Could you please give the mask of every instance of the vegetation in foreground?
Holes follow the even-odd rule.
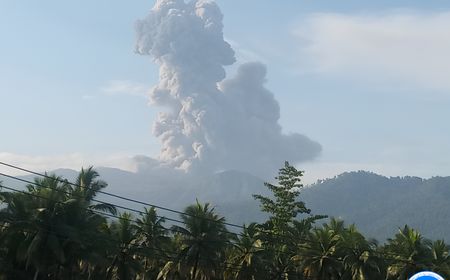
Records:
[[[165,279],[169,280],[272,279],[315,279],[319,280],[346,279],[366,280],[371,279],[407,279],[415,273],[424,270],[433,270],[448,279],[450,275],[449,246],[442,240],[430,241],[415,230],[406,226],[383,245],[364,237],[354,225],[345,225],[343,221],[331,218],[327,223],[318,222],[326,216],[314,215],[299,199],[302,173],[287,163],[279,170],[278,185],[265,184],[274,193],[272,197],[253,195],[270,218],[263,223],[253,223],[237,229],[226,223],[225,218],[219,216],[210,204],[196,203],[187,207],[177,223],[158,215],[154,207],[135,212],[119,211],[124,209],[98,200],[97,196],[107,185],[92,168],[82,169],[74,185],[57,176],[38,178],[21,192],[4,185],[0,194],[0,279]]]

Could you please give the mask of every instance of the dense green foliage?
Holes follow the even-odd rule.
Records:
[[[260,202],[261,210],[269,215],[266,222],[246,225],[237,233],[228,228],[224,217],[219,216],[211,205],[197,202],[186,207],[178,222],[171,221],[172,226],[152,208],[133,213],[120,211],[115,206],[96,199],[98,193],[106,187],[106,183],[98,179],[98,173],[91,168],[81,170],[74,185],[59,177],[53,176],[37,179],[23,191],[14,191],[4,186],[0,193],[0,279],[165,279],[169,280],[272,279],[315,279],[319,280],[346,279],[366,280],[371,279],[408,279],[413,273],[427,269],[436,271],[446,278],[450,277],[450,264],[449,247],[443,240],[431,241],[407,225],[383,245],[379,245],[375,240],[369,240],[352,225],[345,225],[343,221],[332,218],[326,223],[319,225],[318,221],[326,216],[314,215],[299,198],[302,187],[301,180],[303,173],[287,163],[279,170],[278,185],[266,183],[273,196],[254,195],[255,199]]]

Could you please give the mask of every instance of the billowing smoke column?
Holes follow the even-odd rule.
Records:
[[[162,165],[192,172],[218,171],[231,169],[245,171],[258,175],[267,175],[277,170],[285,160],[296,162],[313,159],[321,151],[321,146],[300,134],[283,135],[278,121],[280,116],[279,106],[272,93],[264,88],[266,72],[265,66],[259,63],[246,63],[239,68],[236,77],[226,80],[224,66],[235,63],[233,48],[223,39],[222,13],[214,2],[206,0],[191,1],[187,4],[182,0],[158,0],[148,16],[143,20],[137,22],[137,39],[136,50],[139,54],[152,56],[160,66],[160,81],[151,91],[151,103],[166,107],[166,111],[160,113],[153,127],[153,134],[161,139],[162,145],[159,160]]]

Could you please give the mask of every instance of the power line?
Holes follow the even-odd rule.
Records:
[[[108,196],[143,205],[148,206],[178,214],[183,216],[187,216],[199,219],[207,220],[216,223],[221,223],[221,224],[241,229],[245,229],[245,226],[239,225],[232,223],[219,221],[205,217],[202,217],[165,207],[154,204],[141,201],[101,190],[94,190],[98,193],[104,194]],[[42,177],[50,179],[73,186],[81,188],[92,189],[92,187],[87,186],[83,186],[71,182],[66,179],[60,179],[60,178],[37,172],[1,161],[0,160],[0,165],[2,165],[25,172]],[[93,201],[101,203],[105,203],[113,205],[121,209],[138,213],[142,214],[142,211],[123,206],[102,201],[93,198]],[[0,174],[9,178],[17,180],[31,184],[38,185],[37,183],[14,176],[9,175],[2,173]],[[185,224],[184,222],[173,218],[169,218],[164,216],[158,216],[164,218],[169,221]],[[280,236],[271,232],[266,232],[262,229],[259,229],[263,232],[283,238],[285,236]],[[234,233],[240,236],[245,236],[239,233]]]
[[[74,194],[69,191],[67,191],[62,189],[54,188],[47,186],[31,181],[14,176],[13,176],[0,172],[0,175],[8,178],[23,182],[24,183],[31,184],[37,186],[54,190],[58,192],[64,193],[70,195]],[[140,214],[146,214],[143,211],[124,206],[111,203],[93,198],[91,201],[99,203],[101,203],[113,206],[120,209],[133,212]],[[179,223],[183,223],[182,221],[164,216],[161,216],[157,215],[157,217],[166,219],[167,220]],[[49,176],[45,177],[59,182],[63,182],[69,184],[70,184],[70,182],[66,180],[62,180],[55,177],[54,177]],[[78,196],[74,195],[75,197],[83,199],[85,198],[82,196]],[[74,185],[77,186],[79,185]]]
[[[132,223],[139,223],[132,219],[127,218],[120,216],[103,212],[93,209],[86,207],[77,206],[77,208],[86,210],[91,211],[99,215],[128,221]],[[53,200],[46,197],[28,192],[22,191],[17,189],[2,185],[0,185],[1,188],[7,189],[12,191],[39,198],[54,202],[60,204],[64,204],[64,202],[60,201]],[[387,260],[386,256],[390,255],[397,256],[386,252],[374,252],[377,256],[382,256]],[[207,240],[213,242],[222,242],[227,243],[234,246],[238,244],[232,242],[228,240]],[[172,232],[185,233],[175,229],[169,229],[163,226],[159,225],[161,229]],[[298,241],[305,242],[306,244],[315,242],[311,240],[303,238],[297,238]],[[297,244],[298,248],[312,249],[310,246],[303,244]],[[397,258],[393,258],[393,260],[401,262],[410,263],[410,260],[402,260]],[[286,252],[278,250],[273,250],[276,252],[290,256],[289,252]],[[355,248],[341,246],[341,248],[353,250]],[[260,249],[262,248],[252,246],[249,248],[256,249]],[[151,224],[141,223],[145,225],[149,225]],[[322,244],[317,242],[318,246]],[[239,235],[246,236],[241,234]]]
[[[77,206],[77,208],[85,210],[91,211],[97,214],[108,217],[128,221],[132,223],[137,223],[135,220],[121,216],[116,215],[100,211],[87,207]],[[21,193],[25,195],[32,196],[38,198],[44,199],[59,204],[64,204],[64,202],[51,199],[43,196],[9,187],[8,186],[0,185],[1,188],[7,189],[11,191]],[[0,175],[6,176],[10,178],[17,179],[21,181],[45,188],[51,189],[62,193],[71,194],[71,193],[63,190],[47,187],[49,186],[44,186],[37,183],[7,175],[0,173]],[[172,228],[170,229],[160,225],[159,226],[161,229],[175,233],[185,233],[177,228]],[[207,241],[214,242],[228,243],[229,245],[236,246],[236,244],[229,240],[217,240],[211,239]],[[229,236],[238,235],[244,237],[245,235],[241,233],[232,233],[227,231],[219,230],[217,231],[219,232],[231,235]],[[181,223],[186,225],[186,223],[182,221],[167,218],[167,219]],[[287,252],[277,250],[275,251],[283,254],[287,254]],[[167,217],[155,215],[160,218],[165,219]],[[134,210],[144,215],[145,213],[138,210]],[[259,249],[261,248],[251,246],[254,249]],[[104,203],[104,202],[96,200],[97,202]],[[141,223],[145,225],[149,225],[151,224]],[[49,177],[50,179],[54,179],[53,177]],[[201,216],[197,218],[202,218]]]
[[[71,192],[61,189],[47,186],[34,182],[13,176],[5,174],[0,172],[0,175],[23,182],[38,186],[43,188],[47,188],[52,190],[70,195],[74,195]],[[134,220],[108,213],[89,208],[79,206],[80,209],[88,210],[107,217],[125,220],[132,222],[136,222]],[[145,212],[138,210],[110,203],[95,199],[92,199],[92,201],[100,203],[105,203],[116,207],[122,209],[135,212],[141,215],[145,215]],[[52,201],[58,203],[63,203],[58,201],[52,200],[46,197],[41,196],[27,192],[22,191],[9,187],[4,186],[4,188],[13,191]],[[162,216],[156,215],[156,217],[179,223],[186,225],[186,222],[175,219],[169,218]],[[245,237],[247,236],[242,233],[233,233],[219,229],[218,232]],[[56,177],[48,176],[46,174],[46,178],[65,183],[70,183],[66,180],[62,180]],[[169,229],[161,226],[162,229],[177,233],[183,233],[175,228]],[[279,250],[275,250],[275,252],[285,255],[288,255],[288,252],[283,251]],[[191,215],[192,217],[200,219],[205,218],[200,216]],[[276,233],[275,236],[283,238],[283,237]],[[231,245],[236,245],[235,243],[228,241]],[[212,221],[217,222],[216,220],[207,219],[208,221]],[[263,230],[258,229],[263,233],[268,233]],[[273,233],[269,232],[268,235],[274,235]],[[84,199],[81,195],[77,197]],[[258,247],[252,247],[255,249],[259,249]],[[303,239],[297,239],[300,241]],[[306,242],[306,239],[302,240]]]
[[[75,195],[69,191],[55,187],[51,187],[44,185],[38,183],[2,173],[0,171],[0,175],[4,176],[8,178],[20,181],[26,183],[44,188],[47,188],[59,192],[74,196],[79,198],[84,199],[84,197]],[[137,213],[141,215],[145,215],[145,212],[135,209],[111,203],[96,199],[91,199],[91,201],[110,205],[120,209]],[[104,211],[101,212],[97,210],[80,206],[79,208],[92,211],[105,216],[112,218],[127,220],[134,222],[134,220],[124,218],[124,217],[104,212]],[[165,220],[174,222],[186,225],[187,223],[183,221],[171,218],[165,216],[155,215],[157,218],[161,218]],[[20,192],[27,195],[31,195],[37,197],[49,200],[48,198],[22,191],[9,187],[4,186],[4,188],[13,191]],[[246,236],[241,233],[236,233],[230,232],[226,230],[218,229],[218,232],[231,235]],[[206,218],[193,215],[190,215],[191,217],[205,220],[217,223],[224,223],[218,221]],[[69,184],[70,182],[66,180],[62,180],[56,177],[48,176],[45,177],[56,181],[65,183]],[[174,228],[170,229],[160,226],[165,230],[181,233],[179,232],[181,231]],[[55,201],[53,201],[59,203],[61,202]]]
[[[106,216],[106,217],[118,219],[140,224],[141,224],[132,219],[121,216],[108,213],[90,208],[88,207],[76,206],[77,208],[85,210],[90,211],[99,215]],[[15,192],[21,193],[25,195],[32,196],[38,198],[44,199],[58,204],[64,204],[64,202],[51,199],[43,196],[28,192],[22,191],[17,189],[2,185],[0,185],[0,188],[2,188]],[[178,233],[185,233],[182,231],[178,230],[175,228],[170,229],[165,227],[161,225],[159,225],[160,228],[167,231]],[[233,233],[225,231],[219,231],[221,232],[233,235]],[[223,242],[220,240],[210,240],[208,241],[215,242]],[[161,219],[166,219],[166,217],[156,215],[156,217],[163,218]],[[145,223],[141,223],[144,225],[150,225],[152,224]],[[226,242],[232,245],[234,245],[234,243],[230,242]],[[143,216],[146,212],[140,212]],[[175,220],[176,221],[185,224],[185,223],[181,221]],[[53,188],[48,188],[51,189]]]
[[[202,219],[206,219],[214,222],[218,222],[217,221],[203,217],[198,217],[194,215],[181,211],[161,206],[154,204],[123,196],[100,190],[97,192],[111,197],[112,197],[139,204],[151,207],[174,213],[181,215],[184,215]],[[15,165],[10,164],[0,161],[0,164],[11,168],[29,173],[35,175],[46,178],[52,178],[51,176],[20,167]],[[68,181],[67,180],[57,179],[57,181],[63,182],[76,187],[84,187],[89,189],[88,187],[79,185]],[[246,227],[232,223],[227,222],[223,222],[225,225],[242,229]]]
[[[184,212],[153,204],[118,195],[100,190],[95,190],[96,192],[131,202],[136,203],[179,214],[189,216],[194,218],[206,220],[243,229],[247,227],[231,223],[223,222],[208,218],[194,215]],[[8,167],[26,172],[42,177],[50,179],[73,186],[81,188],[92,189],[91,187],[86,186],[82,186],[78,184],[72,183],[66,179],[61,179],[57,177],[33,171],[17,166],[0,161],[0,164]],[[70,192],[41,185],[37,183],[14,176],[8,175],[0,172],[0,175],[27,183],[55,190],[55,191],[64,192],[67,194],[71,194]],[[131,208],[95,199],[91,200],[95,202],[108,204],[124,210],[131,211],[143,215],[145,212]],[[119,219],[126,219],[126,218],[107,213],[85,208],[87,210],[93,211],[101,215]],[[156,217],[183,224],[186,222],[163,216],[156,215]],[[281,238],[286,237],[281,235],[270,232],[266,232],[262,229],[258,229],[263,233],[277,236]],[[305,238],[297,238],[298,242],[299,241],[311,244],[312,240]],[[25,194],[30,194],[25,192],[5,187],[4,188],[21,192]],[[239,236],[245,237],[247,235],[240,233],[233,233]],[[287,252],[276,250],[275,251],[283,254],[287,254]],[[174,230],[163,227],[163,229],[174,232]],[[231,232],[225,231],[219,231],[224,233],[231,234]],[[134,220],[128,219],[129,221],[134,222]],[[42,197],[40,197],[46,199],[48,198]],[[234,245],[236,244],[232,243],[230,244]],[[352,249],[351,247],[346,249]]]
[[[171,257],[167,255],[155,254],[158,256],[163,256],[171,260],[175,260],[179,261],[180,259],[175,255],[179,252],[166,250],[159,248],[155,247],[151,247],[130,243],[125,246],[129,246],[135,249],[147,249],[161,252],[162,253],[166,253],[173,256]],[[64,238],[71,238],[67,235],[64,235],[56,231],[43,228],[40,228],[35,231],[30,231],[21,229],[22,232],[32,234],[36,234],[39,230],[47,233],[52,233],[59,237]],[[237,268],[235,264],[227,262],[220,261],[228,266],[224,268]],[[124,220],[130,221],[134,223],[138,223],[136,221],[129,219],[124,218],[119,216],[107,215],[113,217]],[[120,240],[116,240],[111,236],[106,235],[110,242],[115,242],[120,243]],[[0,228],[10,228],[14,223],[9,222],[10,225],[0,224]],[[44,225],[51,227],[55,227],[55,225],[44,223]],[[200,256],[199,260],[210,260]],[[101,240],[97,239],[90,237],[90,240]],[[140,256],[149,257],[146,255],[140,255]],[[4,187],[8,189],[12,189],[14,188]],[[134,252],[134,254],[139,255],[137,252]],[[99,215],[103,215],[107,213],[103,213]],[[210,240],[208,241],[214,242],[214,240]],[[44,198],[40,196],[32,195],[39,197]],[[20,193],[22,191],[16,190]],[[56,224],[56,228],[58,227]],[[154,252],[151,253],[154,254]],[[131,240],[132,241],[135,239]]]
[[[92,190],[92,187],[87,186],[83,186],[71,182],[66,179],[61,179],[57,177],[44,174],[13,165],[0,161],[0,164],[3,165],[39,176],[57,181],[62,183],[81,188],[84,188]],[[172,209],[166,207],[158,206],[144,202],[138,202],[141,204],[150,206],[159,209],[168,211],[182,215],[189,216],[194,218],[201,219],[220,224],[232,226],[236,228],[244,229],[247,227],[225,222],[219,221],[205,217],[198,216]],[[0,172],[0,175],[16,180],[26,183],[48,188],[60,192],[64,192],[67,194],[72,194],[67,191],[49,187],[50,186],[42,186],[41,184],[14,176],[5,174]],[[111,203],[96,199],[92,199],[93,202],[103,203],[115,206],[117,208],[137,213],[142,215],[144,212],[140,210],[135,209]],[[100,190],[94,190],[98,193],[109,195],[109,196],[123,199],[127,201],[135,202],[136,200],[128,198],[108,192]],[[157,216],[176,223],[187,224],[183,221],[182,221],[164,216]],[[261,228],[260,231],[283,238],[283,236],[280,236],[271,232],[266,232]],[[244,237],[242,233],[235,233],[234,234]],[[231,233],[227,231],[219,230],[220,232],[227,233]]]

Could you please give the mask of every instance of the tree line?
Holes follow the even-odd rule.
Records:
[[[154,206],[137,212],[124,211],[122,207],[100,201],[97,197],[107,185],[93,168],[81,169],[74,184],[56,175],[38,177],[21,191],[1,184],[0,201],[0,279],[124,279],[199,280],[284,279],[301,280],[305,279],[322,280],[349,279],[359,280],[376,279],[409,279],[414,273],[425,270],[431,270],[440,274],[445,278],[450,278],[450,266],[449,247],[443,240],[432,241],[425,238],[417,231],[407,226],[399,229],[398,233],[383,244],[367,238],[353,225],[347,225],[341,220],[313,214],[300,199],[302,172],[286,162],[276,178],[277,184],[265,183],[273,195],[269,197],[253,195],[269,218],[264,222],[244,225],[236,231],[231,229],[225,218],[220,216],[210,204],[197,202],[186,207],[177,221],[159,215]]]

